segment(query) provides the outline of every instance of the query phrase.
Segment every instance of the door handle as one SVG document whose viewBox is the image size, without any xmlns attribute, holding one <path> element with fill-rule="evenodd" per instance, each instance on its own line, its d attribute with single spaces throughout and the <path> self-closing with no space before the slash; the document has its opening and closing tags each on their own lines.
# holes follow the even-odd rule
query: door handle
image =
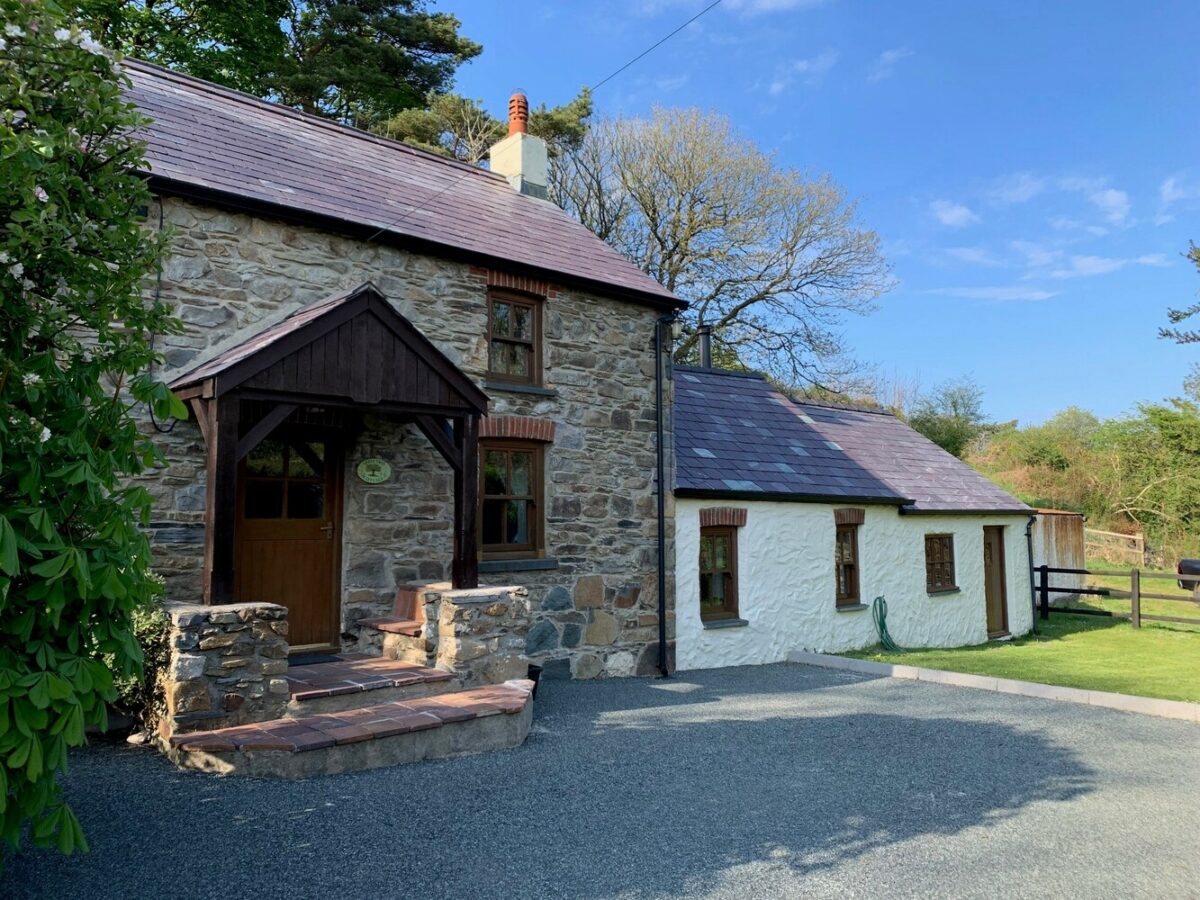
<svg viewBox="0 0 1200 900">
<path fill-rule="evenodd" d="M 323 526 L 319 529 L 326 534 L 325 535 L 328 539 L 332 539 L 333 533 L 335 528 L 334 523 L 331 522 Z"/>
</svg>

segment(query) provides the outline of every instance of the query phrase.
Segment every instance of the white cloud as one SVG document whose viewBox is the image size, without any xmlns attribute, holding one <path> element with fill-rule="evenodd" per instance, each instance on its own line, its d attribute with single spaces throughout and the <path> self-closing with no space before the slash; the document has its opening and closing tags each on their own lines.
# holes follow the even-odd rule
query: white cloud
<svg viewBox="0 0 1200 900">
<path fill-rule="evenodd" d="M 1159 190 L 1160 206 L 1154 222 L 1160 225 L 1172 221 L 1174 217 L 1169 211 L 1171 207 L 1177 204 L 1196 205 L 1200 198 L 1200 180 L 1196 179 L 1186 172 L 1177 172 L 1164 180 L 1161 184 Z"/>
<path fill-rule="evenodd" d="M 796 60 L 778 69 L 775 77 L 768 87 L 768 92 L 774 97 L 782 93 L 801 77 L 808 84 L 814 84 L 837 63 L 839 56 L 837 52 L 832 50 L 826 50 L 814 57 Z"/>
<path fill-rule="evenodd" d="M 1130 213 L 1130 200 L 1126 192 L 1110 188 L 1106 188 L 1089 194 L 1089 199 L 1104 215 L 1107 221 L 1114 224 L 1120 224 L 1124 222 Z"/>
<path fill-rule="evenodd" d="M 988 250 L 981 247 L 954 247 L 944 250 L 947 255 L 964 263 L 989 267 L 997 267 L 1004 264 Z"/>
<path fill-rule="evenodd" d="M 878 56 L 871 68 L 867 80 L 872 83 L 884 80 L 891 77 L 894 73 L 896 65 L 902 60 L 914 55 L 914 51 L 906 47 L 900 47 L 884 51 Z"/>
<path fill-rule="evenodd" d="M 999 205 L 1013 205 L 1027 202 L 1044 191 L 1047 185 L 1045 179 L 1027 172 L 1014 173 L 997 180 L 994 186 L 989 192 L 990 198 Z"/>
<path fill-rule="evenodd" d="M 1025 257 L 1026 264 L 1032 267 L 1041 267 L 1051 265 L 1062 257 L 1062 251 L 1044 246 L 1034 242 L 1022 240 L 1012 240 L 1009 245 L 1011 249 Z"/>
<path fill-rule="evenodd" d="M 1059 269 L 1050 273 L 1052 278 L 1061 279 L 1080 277 L 1089 277 L 1107 274 L 1121 269 L 1129 265 L 1142 265 L 1160 267 L 1171 265 L 1164 253 L 1144 255 L 1130 259 L 1084 255 L 1071 257 L 1069 268 Z"/>
<path fill-rule="evenodd" d="M 671 77 L 663 77 L 655 80 L 654 85 L 657 90 L 664 92 L 668 92 L 673 91 L 685 85 L 689 80 L 689 75 L 685 74 Z"/>
<path fill-rule="evenodd" d="M 930 211 L 941 224 L 950 227 L 963 227 L 980 222 L 980 217 L 965 205 L 945 200 L 936 200 L 930 203 Z"/>
<path fill-rule="evenodd" d="M 1028 287 L 1016 286 L 996 286 L 992 287 L 963 287 L 934 289 L 927 293 L 973 300 L 1008 301 L 1041 301 L 1057 296 L 1058 292 Z"/>
</svg>

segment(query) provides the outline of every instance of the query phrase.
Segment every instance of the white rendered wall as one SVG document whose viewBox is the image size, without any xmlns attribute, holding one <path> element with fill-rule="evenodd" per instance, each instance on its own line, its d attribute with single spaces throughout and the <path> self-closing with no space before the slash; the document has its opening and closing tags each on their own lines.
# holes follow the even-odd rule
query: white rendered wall
<svg viewBox="0 0 1200 900">
<path fill-rule="evenodd" d="M 853 505 L 676 499 L 676 649 L 678 670 L 779 662 L 791 651 L 841 652 L 875 644 L 877 636 L 869 609 L 838 612 L 835 603 L 834 566 L 834 508 Z M 903 647 L 952 647 L 987 641 L 983 569 L 983 526 L 1004 525 L 1008 620 L 1012 635 L 1027 633 L 1032 623 L 1025 516 L 954 516 L 902 515 L 893 507 L 866 507 L 865 522 L 859 529 L 860 596 L 868 608 L 875 596 L 885 595 L 888 606 L 888 630 L 895 641 Z M 699 510 L 716 505 L 747 509 L 747 524 L 737 530 L 739 616 L 748 626 L 704 629 L 699 612 Z M 953 533 L 958 593 L 931 595 L 926 592 L 924 536 Z"/>
</svg>

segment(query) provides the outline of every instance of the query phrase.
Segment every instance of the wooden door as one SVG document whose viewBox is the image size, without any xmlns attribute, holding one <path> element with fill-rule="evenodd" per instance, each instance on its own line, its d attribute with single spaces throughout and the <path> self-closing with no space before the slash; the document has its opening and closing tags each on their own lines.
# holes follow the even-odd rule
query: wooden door
<svg viewBox="0 0 1200 900">
<path fill-rule="evenodd" d="M 323 436 L 287 430 L 274 433 L 250 452 L 239 468 L 235 569 L 235 594 L 241 601 L 263 601 L 281 604 L 289 609 L 289 643 L 292 649 L 326 649 L 338 647 L 340 611 L 341 455 L 336 445 Z"/>
<path fill-rule="evenodd" d="M 984 570 L 987 628 L 989 638 L 1008 633 L 1006 587 L 1006 569 L 1004 551 L 1004 526 L 984 526 Z"/>
</svg>

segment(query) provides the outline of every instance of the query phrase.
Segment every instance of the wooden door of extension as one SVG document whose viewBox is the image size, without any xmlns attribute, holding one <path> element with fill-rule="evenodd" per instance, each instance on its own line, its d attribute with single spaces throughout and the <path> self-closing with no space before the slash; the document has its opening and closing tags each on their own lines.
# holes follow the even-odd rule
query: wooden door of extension
<svg viewBox="0 0 1200 900">
<path fill-rule="evenodd" d="M 280 430 L 253 449 L 239 468 L 235 571 L 236 594 L 240 600 L 274 602 L 289 608 L 289 643 L 292 649 L 329 649 L 338 647 L 340 610 L 341 456 L 338 447 L 322 436 Z"/>
<path fill-rule="evenodd" d="M 1006 567 L 1004 551 L 1004 526 L 984 526 L 984 572 L 987 631 L 990 638 L 1008 634 L 1006 586 Z"/>
</svg>

